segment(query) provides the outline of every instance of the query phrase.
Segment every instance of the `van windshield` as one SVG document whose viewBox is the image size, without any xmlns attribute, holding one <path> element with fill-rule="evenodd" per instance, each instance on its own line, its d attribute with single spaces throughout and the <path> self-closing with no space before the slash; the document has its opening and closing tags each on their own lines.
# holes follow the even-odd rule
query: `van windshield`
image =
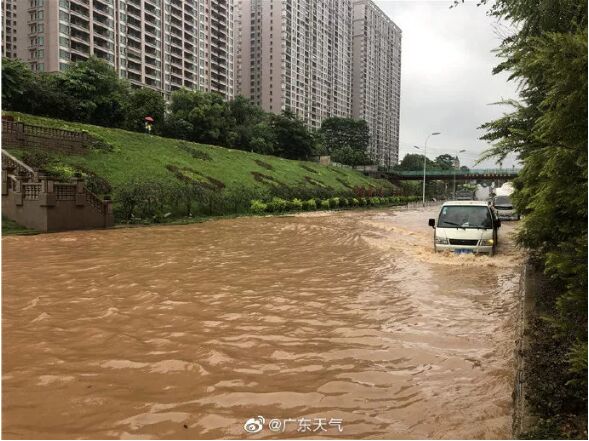
<svg viewBox="0 0 589 441">
<path fill-rule="evenodd" d="M 484 206 L 446 206 L 442 208 L 439 218 L 438 227 L 445 228 L 492 228 L 492 221 L 490 212 L 488 208 Z"/>
</svg>

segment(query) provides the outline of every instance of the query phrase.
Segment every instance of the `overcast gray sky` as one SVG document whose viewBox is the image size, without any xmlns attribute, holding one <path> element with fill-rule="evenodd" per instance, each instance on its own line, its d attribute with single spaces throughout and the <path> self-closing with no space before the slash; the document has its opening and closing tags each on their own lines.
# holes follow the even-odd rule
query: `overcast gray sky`
<svg viewBox="0 0 589 441">
<path fill-rule="evenodd" d="M 377 5 L 402 29 L 402 57 L 400 159 L 407 153 L 421 153 L 412 146 L 423 146 L 427 134 L 438 131 L 441 135 L 431 137 L 428 143 L 427 156 L 432 159 L 439 154 L 456 152 L 464 148 L 468 151 L 459 155 L 462 164 L 472 167 L 482 151 L 489 147 L 488 143 L 477 139 L 485 132 L 477 129 L 482 123 L 492 120 L 510 109 L 503 106 L 489 105 L 504 98 L 517 98 L 516 85 L 507 81 L 507 75 L 492 75 L 492 69 L 500 61 L 491 51 L 497 47 L 501 40 L 500 33 L 507 33 L 508 27 L 492 17 L 487 17 L 485 8 L 476 6 L 476 2 L 468 2 L 451 9 L 452 0 L 407 1 L 391 0 L 376 0 Z M 496 167 L 495 161 L 489 159 L 476 167 Z M 508 158 L 502 165 L 509 168 L 515 163 L 514 158 Z"/>
</svg>

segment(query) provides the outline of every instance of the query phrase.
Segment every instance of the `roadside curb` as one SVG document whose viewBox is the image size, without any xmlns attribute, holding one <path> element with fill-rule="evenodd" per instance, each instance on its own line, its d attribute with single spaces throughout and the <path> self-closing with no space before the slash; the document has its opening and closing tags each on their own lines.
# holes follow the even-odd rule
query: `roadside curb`
<svg viewBox="0 0 589 441">
<path fill-rule="evenodd" d="M 518 325 L 517 329 L 515 353 L 515 377 L 513 395 L 513 411 L 512 434 L 514 439 L 520 438 L 521 434 L 527 432 L 533 424 L 535 419 L 530 413 L 526 398 L 526 391 L 527 385 L 525 375 L 525 370 L 526 356 L 529 352 L 530 344 L 528 331 L 535 307 L 535 294 L 537 287 L 537 276 L 536 271 L 528 258 L 523 266 L 520 282 L 519 293 Z"/>
</svg>

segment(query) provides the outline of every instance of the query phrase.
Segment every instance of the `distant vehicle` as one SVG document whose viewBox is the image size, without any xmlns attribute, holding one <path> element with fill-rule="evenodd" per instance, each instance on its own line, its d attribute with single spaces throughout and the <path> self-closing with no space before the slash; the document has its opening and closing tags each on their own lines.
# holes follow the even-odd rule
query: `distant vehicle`
<svg viewBox="0 0 589 441">
<path fill-rule="evenodd" d="M 434 248 L 436 252 L 449 250 L 458 253 L 488 253 L 491 257 L 495 254 L 498 241 L 498 229 L 501 224 L 494 211 L 486 201 L 451 201 L 443 204 L 441 208 L 437 223 L 435 219 L 429 219 L 429 224 L 434 230 Z"/>
<path fill-rule="evenodd" d="M 475 194 L 475 192 L 471 190 L 461 190 L 456 192 L 455 197 L 454 199 L 460 201 L 465 201 L 474 200 L 476 199 Z"/>
<path fill-rule="evenodd" d="M 497 213 L 498 218 L 504 220 L 520 220 L 520 216 L 515 209 L 511 200 L 510 196 L 506 195 L 499 195 L 494 197 L 493 202 L 493 206 Z"/>
</svg>

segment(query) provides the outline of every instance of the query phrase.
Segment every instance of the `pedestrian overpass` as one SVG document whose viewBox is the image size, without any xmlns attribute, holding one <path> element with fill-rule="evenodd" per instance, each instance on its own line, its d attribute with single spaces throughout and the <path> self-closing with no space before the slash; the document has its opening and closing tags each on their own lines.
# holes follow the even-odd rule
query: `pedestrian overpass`
<svg viewBox="0 0 589 441">
<path fill-rule="evenodd" d="M 495 169 L 443 170 L 426 170 L 425 176 L 426 180 L 437 180 L 450 181 L 455 179 L 463 181 L 474 180 L 510 180 L 518 176 L 520 169 L 511 168 L 513 169 Z M 377 170 L 365 170 L 364 173 L 369 176 L 382 179 L 386 179 L 390 181 L 417 180 L 423 180 L 424 175 L 423 170 L 402 171 L 391 168 L 380 168 Z"/>
</svg>

